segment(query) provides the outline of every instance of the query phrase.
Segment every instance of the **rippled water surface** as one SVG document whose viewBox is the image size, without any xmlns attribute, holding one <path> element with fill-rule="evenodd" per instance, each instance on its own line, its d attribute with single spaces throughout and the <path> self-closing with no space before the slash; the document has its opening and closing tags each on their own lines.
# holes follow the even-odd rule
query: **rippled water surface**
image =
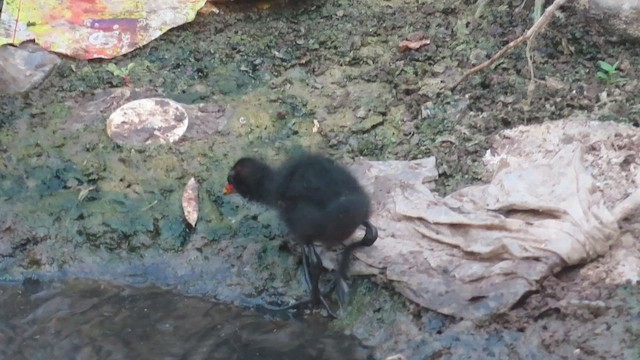
<svg viewBox="0 0 640 360">
<path fill-rule="evenodd" d="M 0 359 L 20 360 L 55 359 L 366 359 L 369 352 L 354 338 L 328 330 L 327 322 L 315 319 L 297 320 L 270 320 L 251 310 L 208 302 L 198 298 L 187 297 L 157 288 L 133 288 L 104 283 L 77 281 L 61 284 L 44 284 L 32 281 L 23 285 L 0 284 Z"/>
</svg>

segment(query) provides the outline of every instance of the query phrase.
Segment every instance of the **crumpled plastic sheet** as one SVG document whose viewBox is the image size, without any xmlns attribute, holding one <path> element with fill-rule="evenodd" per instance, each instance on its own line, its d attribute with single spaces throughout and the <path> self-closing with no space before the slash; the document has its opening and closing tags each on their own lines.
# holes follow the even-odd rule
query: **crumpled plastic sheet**
<svg viewBox="0 0 640 360">
<path fill-rule="evenodd" d="M 551 158 L 546 158 L 527 164 L 510 165 L 507 157 L 489 184 L 464 188 L 442 199 L 429 190 L 429 183 L 437 173 L 434 159 L 402 162 L 363 161 L 353 165 L 352 170 L 371 194 L 374 210 L 371 220 L 379 229 L 379 237 L 375 245 L 357 251 L 352 273 L 362 275 L 374 275 L 419 305 L 444 314 L 465 318 L 476 318 L 507 311 L 526 293 L 536 289 L 539 280 L 567 266 L 586 262 L 607 252 L 621 234 L 616 220 L 605 206 L 601 194 L 594 185 L 594 180 L 583 165 L 583 149 L 579 143 L 566 146 Z M 327 264 L 335 261 L 332 253 L 322 251 L 323 261 Z M 425 170 L 424 165 L 430 161 L 434 168 Z"/>
<path fill-rule="evenodd" d="M 146 44 L 172 28 L 193 20 L 198 10 L 205 4 L 206 0 L 149 1 L 141 0 L 132 1 L 124 0 L 6 0 L 0 15 L 0 45 L 9 44 L 17 45 L 28 40 L 34 40 L 45 49 L 80 59 L 103 58 L 112 58 L 129 52 Z"/>
</svg>

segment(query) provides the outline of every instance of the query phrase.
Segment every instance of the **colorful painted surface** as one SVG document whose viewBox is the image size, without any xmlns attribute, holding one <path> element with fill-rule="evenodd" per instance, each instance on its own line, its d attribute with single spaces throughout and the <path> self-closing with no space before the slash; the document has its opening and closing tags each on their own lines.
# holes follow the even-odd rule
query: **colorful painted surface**
<svg viewBox="0 0 640 360">
<path fill-rule="evenodd" d="M 46 49 L 81 59 L 102 58 L 112 58 L 129 52 L 151 41 L 169 29 L 193 20 L 198 10 L 205 4 L 206 0 L 176 0 L 171 2 L 146 0 L 5 0 L 0 18 L 0 45 L 9 44 L 19 44 L 24 41 L 33 40 Z"/>
</svg>

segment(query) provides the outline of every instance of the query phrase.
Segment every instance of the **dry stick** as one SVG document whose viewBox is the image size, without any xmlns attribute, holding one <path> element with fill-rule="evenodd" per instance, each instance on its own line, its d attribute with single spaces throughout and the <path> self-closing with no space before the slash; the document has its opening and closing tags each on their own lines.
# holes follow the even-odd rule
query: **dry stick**
<svg viewBox="0 0 640 360">
<path fill-rule="evenodd" d="M 533 58 L 531 50 L 532 45 L 534 42 L 535 34 L 527 43 L 526 49 L 525 53 L 530 73 L 530 80 L 529 85 L 527 89 L 527 99 L 525 103 L 527 109 L 529 108 L 533 93 L 535 89 L 535 74 L 534 70 Z"/>
<path fill-rule="evenodd" d="M 487 61 L 469 70 L 455 83 L 450 88 L 451 90 L 455 89 L 458 85 L 473 75 L 489 67 L 524 41 L 528 41 L 536 36 L 550 21 L 553 15 L 558 8 L 564 4 L 567 0 L 555 0 L 545 11 L 532 27 L 525 33 L 505 46 Z"/>
</svg>

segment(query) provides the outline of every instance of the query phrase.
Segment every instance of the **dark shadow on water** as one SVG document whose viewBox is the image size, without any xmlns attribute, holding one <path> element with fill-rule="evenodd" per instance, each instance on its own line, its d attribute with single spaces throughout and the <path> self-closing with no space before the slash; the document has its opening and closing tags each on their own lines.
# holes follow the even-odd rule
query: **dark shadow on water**
<svg viewBox="0 0 640 360">
<path fill-rule="evenodd" d="M 28 282 L 23 285 L 0 283 L 0 359 L 226 359 L 366 359 L 370 353 L 356 338 L 330 331 L 326 321 L 315 319 L 281 321 L 267 319 L 251 310 L 208 302 L 198 298 L 182 296 L 159 288 L 132 288 L 102 282 L 76 281 L 63 284 Z"/>
</svg>

